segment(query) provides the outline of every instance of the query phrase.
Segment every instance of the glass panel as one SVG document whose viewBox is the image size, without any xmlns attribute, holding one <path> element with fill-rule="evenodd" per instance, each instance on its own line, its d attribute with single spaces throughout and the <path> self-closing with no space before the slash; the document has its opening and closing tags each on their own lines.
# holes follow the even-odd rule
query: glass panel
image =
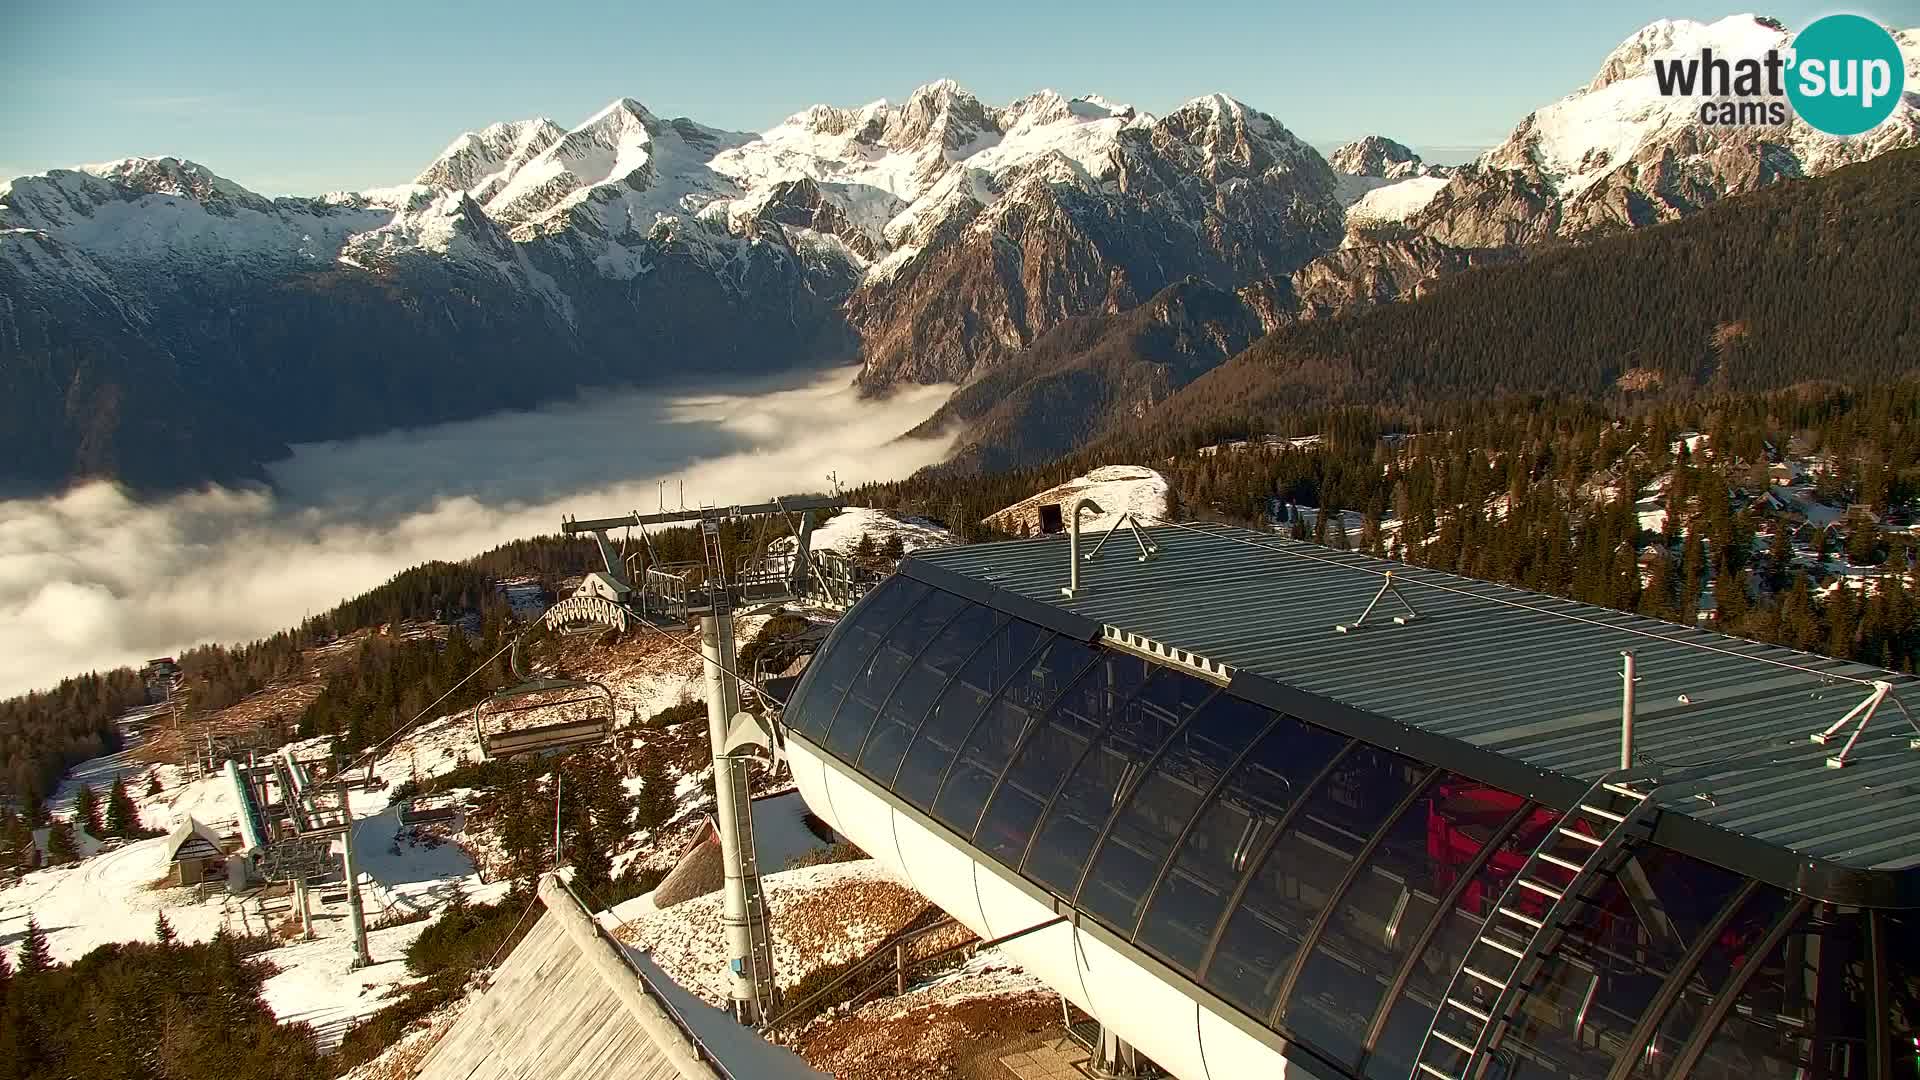
<svg viewBox="0 0 1920 1080">
<path fill-rule="evenodd" d="M 807 677 L 784 717 L 787 723 L 800 732 L 817 738 L 826 732 L 855 673 L 865 664 L 883 635 L 912 603 L 919 601 L 928 591 L 925 585 L 896 574 L 874 589 L 839 625 L 808 668 Z"/>
<path fill-rule="evenodd" d="M 1857 909 L 1843 912 L 1823 903 L 1782 940 L 1760 965 L 1689 1075 L 1704 1080 L 1785 1080 L 1796 1077 L 1854 1080 L 1868 1076 L 1867 1017 L 1870 1005 L 1863 914 Z"/>
<path fill-rule="evenodd" d="M 1123 805 L 1093 862 L 1076 904 L 1130 937 L 1147 895 L 1178 839 L 1206 796 L 1231 764 L 1264 729 L 1272 716 L 1266 709 L 1223 694 L 1216 696 L 1182 728 Z"/>
<path fill-rule="evenodd" d="M 908 611 L 883 636 L 882 642 L 853 676 L 849 691 L 827 736 L 827 747 L 845 759 L 856 757 L 879 709 L 919 652 L 949 620 L 970 604 L 955 595 L 935 590 Z"/>
<path fill-rule="evenodd" d="M 1633 1075 L 1650 1080 L 1664 1077 L 1717 997 L 1787 906 L 1788 896 L 1780 890 L 1762 887 L 1745 902 L 1705 954 L 1651 1038 L 1645 1052 L 1636 1063 Z"/>
<path fill-rule="evenodd" d="M 1886 1034 L 1890 1042 L 1894 1077 L 1910 1080 L 1920 1076 L 1920 911 L 1884 911 L 1878 913 L 1879 949 L 1886 966 L 1889 999 Z"/>
<path fill-rule="evenodd" d="M 1191 712 L 1216 692 L 1217 687 L 1193 675 L 1158 667 L 1136 695 L 1122 704 L 1092 750 L 1075 766 L 1038 829 L 1023 869 L 1029 877 L 1065 896 L 1074 895 L 1097 838 L 1115 807 L 1140 777 L 1147 762 L 1172 735 Z"/>
<path fill-rule="evenodd" d="M 1005 621 L 1006 617 L 983 607 L 969 607 L 945 627 L 917 660 L 911 672 L 898 684 L 861 752 L 859 764 L 863 771 L 883 784 L 891 785 L 904 753 L 943 689 L 962 663 Z"/>
<path fill-rule="evenodd" d="M 1232 913 L 1204 980 L 1209 987 L 1255 1015 L 1266 1017 L 1304 936 L 1354 862 L 1358 852 L 1428 768 L 1378 747 L 1358 746 L 1335 766 L 1334 771 L 1307 796 L 1308 801 L 1254 872 L 1240 906 Z"/>
<path fill-rule="evenodd" d="M 1025 744 L 1019 747 L 981 818 L 974 844 L 1017 870 L 1038 816 L 1063 779 L 1126 698 L 1146 678 L 1146 663 L 1138 658 L 1099 648 L 1093 661 L 1047 713 L 1046 723 L 1036 726 Z"/>
<path fill-rule="evenodd" d="M 1356 1065 L 1373 1016 L 1413 942 L 1425 931 L 1444 895 L 1487 842 L 1525 801 L 1519 797 L 1450 773 L 1430 783 L 1421 797 L 1389 828 L 1364 869 L 1341 898 L 1284 1011 L 1284 1021 L 1294 1034 L 1351 1068 Z"/>
<path fill-rule="evenodd" d="M 1023 664 L 1047 632 L 1021 621 L 1011 621 L 976 651 L 947 686 L 914 739 L 894 783 L 894 792 L 918 809 L 930 810 L 941 780 L 949 768 L 958 749 L 993 696 L 1010 677 L 1024 670 Z"/>
<path fill-rule="evenodd" d="M 1197 816 L 1168 871 L 1148 905 L 1135 941 L 1184 971 L 1194 974 L 1238 879 L 1302 789 L 1349 742 L 1345 738 L 1282 715 Z"/>
<path fill-rule="evenodd" d="M 1513 1023 L 1488 1075 L 1523 1080 L 1545 1080 L 1549 1077 L 1605 1077 L 1640 1019 L 1696 938 L 1742 882 L 1742 878 L 1667 849 L 1642 845 L 1625 866 L 1594 893 L 1593 900 L 1569 926 L 1559 946 L 1530 991 L 1519 1002 Z"/>
<path fill-rule="evenodd" d="M 1426 948 L 1414 961 L 1405 989 L 1396 1001 L 1389 1003 L 1392 1010 L 1380 1039 L 1364 1067 L 1366 1076 L 1374 1080 L 1407 1080 L 1440 998 L 1480 929 L 1486 914 L 1507 884 L 1558 817 L 1555 811 L 1537 807 L 1494 852 L 1438 923 Z"/>
<path fill-rule="evenodd" d="M 982 717 L 964 745 L 963 749 L 934 802 L 934 816 L 971 838 L 978 824 L 981 808 L 1018 745 L 1066 687 L 1093 660 L 1094 648 L 1077 641 L 1058 637 L 1028 662 L 1025 674 L 1009 682 Z"/>
</svg>

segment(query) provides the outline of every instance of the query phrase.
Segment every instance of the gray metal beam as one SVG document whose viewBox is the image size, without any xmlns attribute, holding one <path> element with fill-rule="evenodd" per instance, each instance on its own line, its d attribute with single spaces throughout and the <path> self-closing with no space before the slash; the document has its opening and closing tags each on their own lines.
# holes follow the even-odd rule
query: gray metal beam
<svg viewBox="0 0 1920 1080">
<path fill-rule="evenodd" d="M 632 513 L 625 516 L 586 520 L 563 519 L 562 533 L 568 535 L 639 525 L 657 525 L 699 521 L 705 512 L 702 508 L 646 514 Z M 731 518 L 766 515 L 821 509 L 838 509 L 845 505 L 844 498 L 823 496 L 796 496 L 764 503 L 717 508 L 722 516 Z"/>
</svg>

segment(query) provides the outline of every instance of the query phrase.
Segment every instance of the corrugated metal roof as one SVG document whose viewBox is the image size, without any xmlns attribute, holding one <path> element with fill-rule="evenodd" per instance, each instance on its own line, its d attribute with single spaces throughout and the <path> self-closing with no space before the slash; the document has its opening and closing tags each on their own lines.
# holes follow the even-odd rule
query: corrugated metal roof
<svg viewBox="0 0 1920 1080">
<path fill-rule="evenodd" d="M 1065 598 L 1069 555 L 1065 536 L 919 551 L 913 560 L 1094 621 L 1372 715 L 1586 783 L 1618 764 L 1622 650 L 1633 650 L 1638 665 L 1635 764 L 1706 766 L 1689 785 L 1662 788 L 1662 805 L 1705 823 L 1850 870 L 1899 871 L 1920 867 L 1920 756 L 1908 743 L 1916 732 L 1892 700 L 1883 706 L 1840 770 L 1824 765 L 1839 741 L 1822 746 L 1808 739 L 1869 697 L 1873 679 L 1891 682 L 1893 698 L 1920 713 L 1920 680 L 1870 667 L 1701 631 L 1571 601 L 1246 530 L 1209 526 L 1157 526 L 1147 531 L 1159 552 L 1143 564 L 1131 539 L 1119 536 L 1082 569 L 1080 592 Z M 1387 570 L 1418 616 L 1403 626 L 1391 620 L 1404 610 L 1388 595 L 1356 631 L 1342 634 L 1380 590 Z"/>
</svg>

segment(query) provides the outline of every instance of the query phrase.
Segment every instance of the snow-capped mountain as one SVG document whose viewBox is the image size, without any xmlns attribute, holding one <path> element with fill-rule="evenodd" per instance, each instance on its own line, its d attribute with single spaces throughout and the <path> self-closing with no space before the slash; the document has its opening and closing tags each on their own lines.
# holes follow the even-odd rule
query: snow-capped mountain
<svg viewBox="0 0 1920 1080">
<path fill-rule="evenodd" d="M 459 136 L 409 184 L 309 199 L 266 199 L 190 161 L 142 158 L 18 179 L 0 187 L 0 345 L 37 362 L 8 367 L 16 392 L 27 491 L 102 472 L 153 485 L 248 473 L 285 441 L 330 438 L 519 405 L 597 383 L 642 381 L 688 370 L 762 370 L 868 358 L 867 381 L 966 379 L 1069 315 L 1128 306 L 1191 272 L 1235 285 L 1293 269 L 1340 240 L 1332 170 L 1271 117 L 1223 97 L 1200 98 L 1161 119 L 1100 99 L 1043 91 L 997 107 L 944 80 L 919 88 L 904 103 L 806 109 L 762 135 L 722 131 L 621 98 L 570 130 L 544 118 L 501 123 Z M 165 400 L 160 410 L 118 405 Z"/>
<path fill-rule="evenodd" d="M 1072 317 L 1126 311 L 1189 277 L 1257 303 L 1247 313 L 1263 325 L 1416 294 L 1424 281 L 1536 243 L 1661 221 L 1785 177 L 1816 174 L 1920 140 L 1920 31 L 1902 31 L 1910 89 L 1887 124 L 1857 139 L 1833 139 L 1805 127 L 1718 130 L 1698 126 L 1689 101 L 1659 97 L 1651 60 L 1708 46 L 1731 56 L 1787 44 L 1788 32 L 1771 21 L 1744 15 L 1715 23 L 1655 22 L 1611 52 L 1588 85 L 1532 114 L 1474 165 L 1446 171 L 1379 135 L 1339 148 L 1331 165 L 1272 116 L 1222 95 L 1201 96 L 1160 117 L 1101 98 L 1041 91 L 1003 105 L 987 104 L 951 81 L 930 82 L 899 103 L 810 107 L 757 135 L 664 118 L 623 97 L 572 128 L 537 117 L 463 133 L 407 184 L 310 198 L 264 198 L 192 161 L 142 157 L 0 182 L 0 457 L 20 464 L 0 477 L 0 498 L 102 473 L 154 487 L 254 474 L 289 441 L 331 439 L 536 403 L 592 385 L 645 382 L 685 372 L 745 372 L 864 360 L 862 383 L 877 389 L 900 380 L 974 382 Z"/>
<path fill-rule="evenodd" d="M 1610 52 L 1589 84 L 1524 118 L 1504 142 L 1457 175 L 1411 218 L 1412 227 L 1447 243 L 1470 247 L 1505 246 L 1635 227 L 1680 216 L 1727 196 L 1747 192 L 1784 178 L 1819 175 L 1891 150 L 1920 144 L 1920 30 L 1896 31 L 1908 67 L 1907 91 L 1889 119 L 1870 132 L 1847 138 L 1825 135 L 1794 117 L 1783 127 L 1721 127 L 1699 123 L 1700 98 L 1661 96 L 1653 74 L 1655 58 L 1697 56 L 1708 46 L 1721 56 L 1740 57 L 1789 48 L 1794 32 L 1775 20 L 1740 14 L 1711 23 L 1665 19 L 1645 27 Z"/>
</svg>

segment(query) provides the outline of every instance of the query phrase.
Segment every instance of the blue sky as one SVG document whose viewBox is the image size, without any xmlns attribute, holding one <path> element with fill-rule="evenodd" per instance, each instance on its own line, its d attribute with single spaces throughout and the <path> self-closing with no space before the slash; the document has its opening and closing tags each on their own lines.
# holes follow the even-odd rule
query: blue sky
<svg viewBox="0 0 1920 1080">
<path fill-rule="evenodd" d="M 1042 87 L 1108 96 L 1157 113 L 1205 92 L 1224 91 L 1272 114 L 1323 149 L 1374 131 L 1411 144 L 1435 161 L 1456 161 L 1502 138 L 1526 112 L 1585 83 L 1614 44 L 1659 17 L 1718 18 L 1737 10 L 1685 2 L 1580 4 L 1297 3 L 1145 4 L 1119 0 L 1088 6 L 1032 0 L 870 6 L 825 2 L 694 4 L 543 2 L 442 4 L 357 0 L 316 4 L 97 1 L 72 5 L 30 4 L 8 12 L 0 58 L 0 177 L 141 153 L 186 156 L 263 193 L 307 194 L 406 181 L 458 134 L 496 120 L 548 116 L 569 127 L 620 95 L 637 98 L 657 113 L 739 130 L 763 129 L 809 104 L 901 100 L 919 83 L 950 76 L 989 102 L 1000 103 Z M 1920 25 L 1920 0 L 1882 0 L 1855 10 L 1899 27 Z M 1796 28 L 1836 7 L 1789 1 L 1767 11 Z"/>
</svg>

